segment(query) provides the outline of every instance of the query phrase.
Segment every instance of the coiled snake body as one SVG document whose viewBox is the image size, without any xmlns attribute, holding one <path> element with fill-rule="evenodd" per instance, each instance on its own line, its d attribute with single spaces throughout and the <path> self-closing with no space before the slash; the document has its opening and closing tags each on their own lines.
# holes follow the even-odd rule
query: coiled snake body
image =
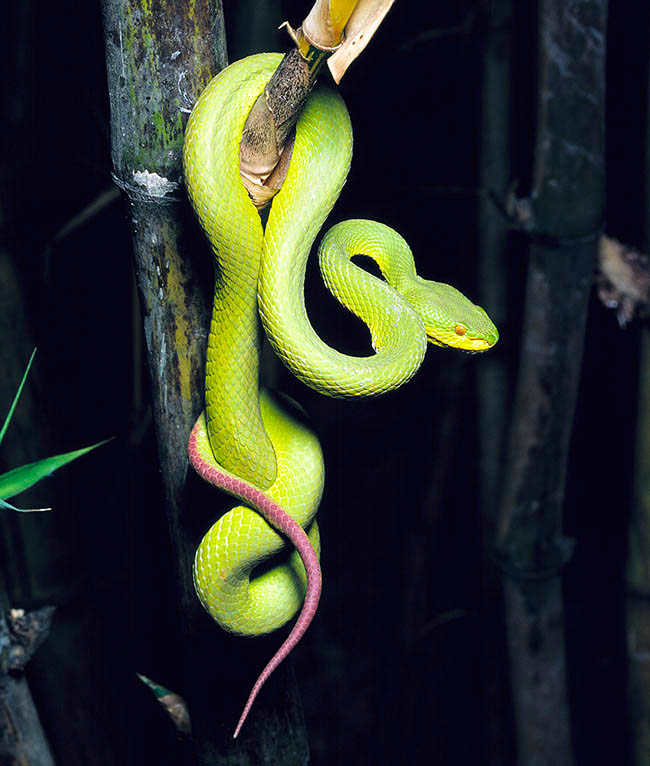
<svg viewBox="0 0 650 766">
<path fill-rule="evenodd" d="M 215 254 L 215 295 L 207 353 L 205 409 L 191 433 L 188 449 L 192 465 L 204 478 L 245 503 L 223 515 L 208 532 L 197 550 L 194 572 L 196 591 L 204 607 L 224 629 L 242 635 L 261 635 L 282 626 L 303 606 L 295 626 L 255 683 L 235 731 L 236 737 L 262 684 L 302 637 L 316 610 L 320 594 L 319 535 L 314 517 L 323 488 L 323 460 L 319 444 L 296 405 L 258 387 L 261 323 L 274 350 L 298 378 L 324 394 L 343 397 L 373 396 L 395 388 L 410 379 L 421 364 L 428 341 L 478 352 L 494 345 L 499 335 L 485 312 L 450 286 L 421 279 L 416 274 L 410 249 L 397 233 L 380 223 L 350 220 L 335 227 L 324 237 L 319 254 L 324 281 L 341 302 L 369 326 L 375 353 L 368 357 L 349 357 L 327 346 L 313 330 L 305 309 L 303 286 L 308 252 L 344 184 L 352 155 L 352 132 L 346 108 L 336 92 L 317 87 L 300 115 L 289 171 L 280 192 L 275 196 L 265 229 L 239 178 L 239 144 L 248 113 L 282 58 L 279 54 L 259 54 L 235 63 L 216 76 L 198 100 L 188 122 L 184 148 L 185 176 L 189 197 Z M 386 281 L 374 277 L 350 261 L 356 253 L 374 257 Z M 285 546 L 285 536 L 295 548 L 281 564 L 260 566 Z"/>
</svg>

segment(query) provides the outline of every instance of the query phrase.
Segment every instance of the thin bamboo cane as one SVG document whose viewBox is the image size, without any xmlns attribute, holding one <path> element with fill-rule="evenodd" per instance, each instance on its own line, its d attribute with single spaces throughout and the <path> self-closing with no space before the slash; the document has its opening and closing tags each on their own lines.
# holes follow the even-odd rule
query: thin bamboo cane
<svg viewBox="0 0 650 766">
<path fill-rule="evenodd" d="M 650 333 L 646 330 L 643 335 L 639 382 L 639 406 L 635 474 L 635 491 L 629 529 L 629 544 L 626 576 L 628 588 L 626 603 L 626 626 L 628 657 L 628 700 L 633 759 L 634 766 L 646 766 L 650 750 L 650 512 Z"/>
<path fill-rule="evenodd" d="M 510 702 L 502 656 L 503 630 L 498 616 L 503 610 L 501 582 L 490 556 L 493 538 L 504 449 L 508 395 L 508 368 L 502 350 L 507 347 L 507 259 L 509 240 L 508 223 L 488 194 L 489 189 L 502 192 L 508 187 L 511 177 L 511 138 L 510 119 L 515 14 L 512 0 L 485 2 L 480 145 L 480 182 L 478 262 L 481 305 L 490 306 L 491 314 L 501 333 L 501 349 L 481 360 L 477 370 L 479 476 L 484 557 L 482 599 L 484 622 L 482 675 L 485 706 L 486 762 L 498 765 L 506 760 L 512 746 L 512 720 L 508 713 Z"/>
</svg>

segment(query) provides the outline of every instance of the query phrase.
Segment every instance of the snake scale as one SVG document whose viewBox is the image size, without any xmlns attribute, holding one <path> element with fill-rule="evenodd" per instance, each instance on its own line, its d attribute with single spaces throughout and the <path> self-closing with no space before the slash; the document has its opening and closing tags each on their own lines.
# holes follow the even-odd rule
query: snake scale
<svg viewBox="0 0 650 766">
<path fill-rule="evenodd" d="M 342 304 L 368 324 L 374 355 L 351 358 L 326 345 L 314 330 L 306 313 L 303 282 L 309 251 L 345 183 L 352 156 L 352 132 L 348 113 L 338 93 L 318 86 L 310 96 L 298 120 L 292 158 L 283 187 L 274 198 L 265 228 L 239 177 L 239 144 L 248 112 L 280 62 L 280 54 L 259 54 L 231 64 L 212 80 L 197 101 L 187 125 L 184 147 L 184 171 L 189 198 L 215 255 L 215 291 L 208 345 L 205 386 L 205 410 L 191 432 L 188 448 L 190 462 L 203 478 L 243 502 L 221 517 L 204 536 L 195 556 L 194 577 L 197 594 L 206 610 L 225 630 L 241 635 L 262 635 L 283 626 L 303 606 L 292 630 L 254 684 L 235 730 L 236 738 L 261 686 L 304 634 L 317 609 L 321 588 L 319 529 L 314 518 L 323 489 L 323 459 L 319 443 L 296 404 L 259 386 L 259 354 L 264 333 L 282 362 L 303 382 L 326 395 L 349 398 L 378 395 L 406 383 L 421 365 L 428 342 L 482 352 L 496 343 L 499 334 L 485 312 L 451 287 L 418 277 L 410 250 L 401 236 L 385 225 L 365 220 L 347 221 L 332 228 L 323 239 L 318 254 L 324 281 Z M 375 277 L 351 261 L 356 253 L 374 258 L 385 279 Z"/>
</svg>

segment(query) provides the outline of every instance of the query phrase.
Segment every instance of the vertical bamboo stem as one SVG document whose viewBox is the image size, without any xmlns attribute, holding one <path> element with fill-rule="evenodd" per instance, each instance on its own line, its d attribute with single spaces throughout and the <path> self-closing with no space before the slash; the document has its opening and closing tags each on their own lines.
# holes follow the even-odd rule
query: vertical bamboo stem
<svg viewBox="0 0 650 766">
<path fill-rule="evenodd" d="M 650 520 L 650 333 L 646 330 L 643 337 L 640 363 L 638 428 L 636 453 L 635 490 L 629 529 L 629 546 L 626 576 L 628 589 L 626 601 L 626 625 L 628 656 L 628 699 L 632 749 L 632 763 L 636 766 L 646 766 L 650 750 Z"/>
<path fill-rule="evenodd" d="M 509 647 L 520 765 L 549 764 L 561 766 L 573 764 L 566 679 L 561 570 L 570 556 L 572 545 L 562 534 L 562 516 L 567 459 L 580 370 L 588 300 L 604 206 L 604 124 L 606 1 L 542 0 L 539 5 L 538 109 L 533 191 L 527 203 L 534 240 L 530 250 L 524 328 L 504 490 L 497 528 L 497 550 L 503 568 Z"/>
<path fill-rule="evenodd" d="M 186 246 L 194 224 L 182 194 L 183 110 L 188 110 L 213 73 L 225 64 L 223 32 L 215 38 L 208 33 L 217 17 L 217 4 L 209 0 L 195 5 L 193 16 L 175 2 L 163 3 L 153 15 L 146 2 L 136 0 L 105 0 L 103 6 L 111 119 L 112 155 L 115 181 L 123 191 L 133 238 L 135 262 L 152 385 L 153 407 L 171 537 L 176 548 L 181 611 L 192 610 L 191 543 L 178 522 L 184 502 L 184 488 L 187 469 L 186 436 L 201 408 L 203 368 L 210 287 L 209 263 L 202 275 L 197 269 L 198 259 Z M 213 46 L 218 42 L 221 48 L 218 58 Z M 185 41 L 179 49 L 177 40 Z"/>
<path fill-rule="evenodd" d="M 302 712 L 290 666 L 279 669 L 258 702 L 256 713 L 243 736 L 233 743 L 232 729 L 253 673 L 271 653 L 267 642 L 244 643 L 230 639 L 204 615 L 194 593 L 191 570 L 194 553 L 204 529 L 218 516 L 218 498 L 188 474 L 187 436 L 203 405 L 204 364 L 213 280 L 210 256 L 182 191 L 182 148 L 185 116 L 210 78 L 226 64 L 222 9 L 218 0 L 201 0 L 189 4 L 168 0 L 153 5 L 145 0 L 103 0 L 111 122 L 114 179 L 124 193 L 131 230 L 149 366 L 163 491 L 176 573 L 175 615 L 168 633 L 159 640 L 178 644 L 178 651 L 169 658 L 169 675 L 161 681 L 188 700 L 193 736 L 185 750 L 185 762 L 201 766 L 232 763 L 303 764 L 308 756 Z"/>
<path fill-rule="evenodd" d="M 482 668 L 486 740 L 486 763 L 502 764 L 512 741 L 512 721 L 505 713 L 511 707 L 501 650 L 504 640 L 502 623 L 499 619 L 503 609 L 500 578 L 489 555 L 492 545 L 504 448 L 508 394 L 508 369 L 503 355 L 507 300 L 507 277 L 506 260 L 509 237 L 508 223 L 488 195 L 488 189 L 503 193 L 509 185 L 511 176 L 510 105 L 511 96 L 514 5 L 513 0 L 494 0 L 485 3 L 480 149 L 480 181 L 478 262 L 481 305 L 490 307 L 491 316 L 501 333 L 500 345 L 495 352 L 481 359 L 477 369 L 479 471 L 482 529 L 484 545 L 483 596 L 484 631 Z"/>
<path fill-rule="evenodd" d="M 493 320 L 498 327 L 503 327 L 506 317 L 506 253 L 508 237 L 508 224 L 487 194 L 488 189 L 504 192 L 510 183 L 510 86 L 512 75 L 512 29 L 514 12 L 512 0 L 497 0 L 486 4 L 486 31 L 483 57 L 482 110 L 480 149 L 480 187 L 483 193 L 479 205 L 479 280 L 481 304 L 489 306 Z M 480 475 L 483 512 L 492 527 L 497 503 L 498 486 L 503 448 L 506 401 L 506 372 L 504 360 L 497 351 L 483 358 L 478 369 Z"/>
<path fill-rule="evenodd" d="M 642 332 L 641 353 L 639 368 L 639 391 L 634 494 L 629 526 L 628 555 L 626 570 L 627 589 L 626 604 L 626 622 L 628 677 L 628 702 L 633 766 L 646 766 L 650 752 L 650 503 L 650 333 L 647 328 Z M 650 120 L 646 126 L 645 197 L 646 222 L 650 222 Z M 646 251 L 650 240 L 650 224 L 646 224 Z"/>
</svg>

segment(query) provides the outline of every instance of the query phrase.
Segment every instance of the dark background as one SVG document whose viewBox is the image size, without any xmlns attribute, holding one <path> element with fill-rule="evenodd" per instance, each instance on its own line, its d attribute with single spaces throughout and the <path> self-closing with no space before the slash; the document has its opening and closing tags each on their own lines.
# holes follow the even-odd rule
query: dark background
<svg viewBox="0 0 650 766">
<path fill-rule="evenodd" d="M 16 268 L 26 326 L 5 316 L 1 344 L 7 406 L 34 341 L 40 347 L 30 382 L 36 428 L 23 429 L 18 414 L 0 455 L 2 470 L 29 459 L 115 437 L 113 443 L 49 480 L 44 491 L 57 509 L 47 517 L 3 519 L 0 562 L 17 606 L 57 603 L 54 634 L 31 666 L 30 680 L 47 733 L 63 764 L 73 732 L 61 729 L 55 709 L 68 706 L 70 729 L 75 729 L 76 685 L 94 679 L 98 747 L 110 742 L 110 763 L 172 762 L 174 739 L 161 712 L 132 678 L 136 670 L 157 677 L 166 658 L 170 557 L 160 499 L 155 443 L 147 403 L 147 378 L 132 272 L 129 231 L 119 199 L 59 240 L 55 235 L 88 203 L 111 187 L 109 124 L 100 5 L 86 2 L 28 3 L 4 7 L 8 43 L 2 47 L 3 91 L 2 250 Z M 318 616 L 294 657 L 304 703 L 314 763 L 483 763 L 488 746 L 504 765 L 514 762 L 501 608 L 496 577 L 483 544 L 476 447 L 476 372 L 484 359 L 432 348 L 414 382 L 381 400 L 353 403 L 324 399 L 282 372 L 279 387 L 304 404 L 323 442 L 328 480 L 321 510 L 324 592 Z M 354 167 L 332 218 L 373 217 L 395 227 L 410 242 L 423 276 L 453 283 L 473 298 L 479 294 L 476 271 L 482 5 L 468 0 L 454 4 L 399 2 L 341 85 L 355 130 Z M 623 576 L 634 451 L 639 323 L 622 330 L 593 296 L 566 495 L 566 533 L 578 542 L 565 578 L 568 667 L 577 763 L 625 763 L 626 741 Z M 609 4 L 606 231 L 635 247 L 645 243 L 645 160 L 649 11 L 644 5 L 625 0 Z M 535 18 L 527 6 L 516 17 L 511 162 L 522 193 L 526 191 L 534 136 Z M 258 3 L 260 38 L 248 34 L 249 3 L 224 2 L 231 60 L 262 49 L 285 49 L 285 34 L 269 32 L 286 18 L 299 25 L 305 3 Z M 507 369 L 510 398 L 516 371 L 527 241 L 513 232 L 507 264 L 508 306 L 485 308 L 504 318 L 494 355 Z M 345 350 L 363 352 L 367 332 L 338 311 L 311 271 L 307 298 L 314 323 L 325 338 Z"/>
</svg>

